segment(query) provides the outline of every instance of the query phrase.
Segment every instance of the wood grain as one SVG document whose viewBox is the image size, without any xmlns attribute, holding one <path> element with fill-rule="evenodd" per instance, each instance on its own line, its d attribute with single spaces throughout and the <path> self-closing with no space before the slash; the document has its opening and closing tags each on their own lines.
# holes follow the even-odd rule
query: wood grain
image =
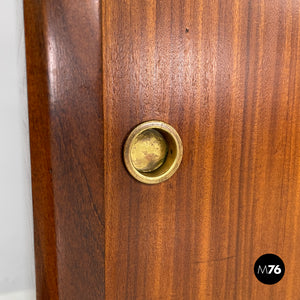
<svg viewBox="0 0 300 300">
<path fill-rule="evenodd" d="M 37 299 L 104 299 L 104 208 L 103 129 L 102 96 L 101 20 L 99 13 L 101 5 L 100 1 L 54 1 L 24 0 L 26 43 L 31 151 L 35 241 L 36 271 Z"/>
<path fill-rule="evenodd" d="M 74 1 L 24 0 L 25 13 L 27 64 L 31 143 L 37 281 L 38 299 L 185 299 L 298 299 L 300 294 L 300 248 L 300 103 L 300 0 L 218 0 L 184 0 L 148 1 L 130 0 Z M 167 122 L 177 130 L 183 140 L 184 154 L 182 164 L 174 176 L 166 182 L 151 186 L 139 183 L 128 174 L 122 160 L 123 143 L 130 132 L 137 124 L 153 119 Z M 253 267 L 257 258 L 264 253 L 275 253 L 283 259 L 287 272 L 280 282 L 272 286 L 262 284 L 254 276 Z"/>
<path fill-rule="evenodd" d="M 300 179 L 300 94 L 299 1 L 192 1 L 161 1 L 116 0 L 104 1 L 103 14 L 104 112 L 105 154 L 106 268 L 106 299 L 298 299 L 300 274 L 296 271 L 300 263 L 299 199 Z M 183 139 L 184 157 L 180 169 L 169 181 L 155 186 L 142 185 L 128 176 L 120 158 L 123 139 L 135 125 L 151 119 L 163 120 L 175 127 Z M 276 286 L 265 286 L 254 277 L 253 266 L 258 256 L 269 252 L 279 254 L 286 264 L 286 275 Z"/>
</svg>

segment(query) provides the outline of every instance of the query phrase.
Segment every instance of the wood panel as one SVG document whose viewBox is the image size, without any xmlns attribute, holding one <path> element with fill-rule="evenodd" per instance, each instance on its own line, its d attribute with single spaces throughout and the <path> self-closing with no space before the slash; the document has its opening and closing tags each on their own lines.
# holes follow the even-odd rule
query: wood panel
<svg viewBox="0 0 300 300">
<path fill-rule="evenodd" d="M 300 279 L 297 269 L 300 263 L 299 198 L 300 139 L 299 40 L 299 1 L 205 1 L 161 1 L 116 0 L 104 1 L 103 14 L 104 112 L 105 154 L 106 268 L 106 299 L 298 299 L 300 292 L 297 283 Z M 176 128 L 183 140 L 184 156 L 180 169 L 168 182 L 153 186 L 140 184 L 130 177 L 124 168 L 120 155 L 124 138 L 135 125 L 153 118 L 167 122 Z M 279 254 L 286 264 L 286 275 L 276 286 L 265 286 L 254 277 L 253 266 L 258 256 L 269 252 Z"/>
<path fill-rule="evenodd" d="M 101 19 L 99 13 L 102 4 L 98 1 L 53 1 L 25 0 L 24 3 L 28 85 L 33 197 L 36 268 L 37 299 L 104 299 L 104 209 L 103 128 L 102 95 Z"/>
<path fill-rule="evenodd" d="M 300 236 L 300 32 L 300 0 L 218 0 L 168 0 L 164 1 L 114 0 L 56 0 L 24 0 L 32 167 L 36 265 L 38 299 L 275 299 L 295 299 L 299 298 Z M 166 182 L 151 186 L 139 183 L 128 174 L 122 160 L 122 148 L 127 135 L 137 124 L 152 119 L 164 121 L 175 127 L 183 140 L 184 152 L 182 164 L 174 176 Z M 285 263 L 286 273 L 280 282 L 272 286 L 262 284 L 254 277 L 253 266 L 258 256 L 270 252 L 279 255 Z"/>
</svg>

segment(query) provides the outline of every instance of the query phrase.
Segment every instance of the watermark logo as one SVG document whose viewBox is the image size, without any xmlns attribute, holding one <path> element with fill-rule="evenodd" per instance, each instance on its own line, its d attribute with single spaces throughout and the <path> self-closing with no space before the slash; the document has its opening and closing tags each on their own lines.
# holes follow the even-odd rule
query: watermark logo
<svg viewBox="0 0 300 300">
<path fill-rule="evenodd" d="M 261 256 L 260 256 L 255 263 L 254 268 L 254 273 L 257 279 L 261 282 L 265 284 L 269 284 L 270 285 L 275 284 L 281 280 L 284 275 L 285 271 L 285 266 L 281 258 L 278 256 L 274 254 L 265 254 Z"/>
</svg>

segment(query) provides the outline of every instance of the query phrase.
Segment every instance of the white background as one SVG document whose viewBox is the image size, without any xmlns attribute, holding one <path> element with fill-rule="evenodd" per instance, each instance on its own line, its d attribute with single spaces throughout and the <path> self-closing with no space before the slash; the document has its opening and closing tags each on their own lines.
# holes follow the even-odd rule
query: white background
<svg viewBox="0 0 300 300">
<path fill-rule="evenodd" d="M 27 100 L 25 64 L 24 33 L 22 0 L 0 0 L 0 299 L 8 300 L 13 299 L 31 300 L 35 298 L 34 293 L 34 263 L 32 209 L 30 178 L 29 140 L 28 129 Z"/>
</svg>

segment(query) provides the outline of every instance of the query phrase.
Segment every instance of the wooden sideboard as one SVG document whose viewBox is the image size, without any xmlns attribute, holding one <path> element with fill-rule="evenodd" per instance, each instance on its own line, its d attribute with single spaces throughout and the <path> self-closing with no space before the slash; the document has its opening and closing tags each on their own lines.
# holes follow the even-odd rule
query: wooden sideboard
<svg viewBox="0 0 300 300">
<path fill-rule="evenodd" d="M 113 300 L 276 299 L 299 299 L 300 291 L 300 19 L 300 0 L 156 0 L 24 0 L 34 217 L 37 299 L 54 300 Z M 149 120 L 163 121 L 174 127 L 182 139 L 183 157 L 180 167 L 170 179 L 159 184 L 149 185 L 138 182 L 127 171 L 123 161 L 123 148 L 126 138 L 135 126 Z M 278 254 L 285 263 L 285 276 L 275 285 L 263 285 L 254 275 L 253 267 L 256 260 L 264 253 Z"/>
</svg>

